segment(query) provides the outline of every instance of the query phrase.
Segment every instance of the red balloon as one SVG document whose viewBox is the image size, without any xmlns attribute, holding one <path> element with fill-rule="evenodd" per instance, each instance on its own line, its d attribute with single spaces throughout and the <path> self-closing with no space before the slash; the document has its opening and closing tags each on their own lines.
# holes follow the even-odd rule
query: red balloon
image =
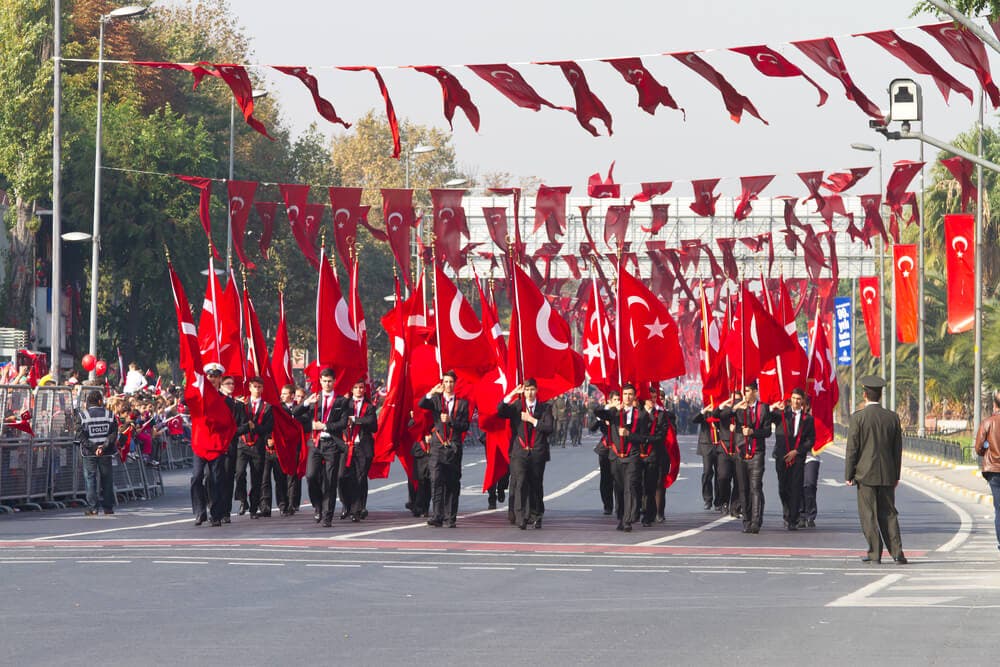
<svg viewBox="0 0 1000 667">
<path fill-rule="evenodd" d="M 95 365 L 94 369 L 97 376 L 102 376 L 106 373 L 107 369 L 107 365 L 106 361 L 102 360 L 98 360 Z"/>
<path fill-rule="evenodd" d="M 88 353 L 83 356 L 81 360 L 81 364 L 84 369 L 88 372 L 94 370 L 97 361 L 94 355 Z"/>
</svg>

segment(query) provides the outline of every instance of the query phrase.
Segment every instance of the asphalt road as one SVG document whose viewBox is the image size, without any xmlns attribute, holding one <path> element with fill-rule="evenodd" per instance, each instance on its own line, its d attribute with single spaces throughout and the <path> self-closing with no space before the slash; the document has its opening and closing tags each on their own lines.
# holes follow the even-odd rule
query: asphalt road
<svg viewBox="0 0 1000 667">
<path fill-rule="evenodd" d="M 959 661 L 982 663 L 991 654 L 994 620 L 1000 601 L 1000 574 L 991 513 L 985 507 L 904 481 L 896 494 L 908 566 L 861 564 L 864 544 L 857 521 L 855 491 L 842 484 L 843 463 L 834 450 L 823 453 L 817 529 L 784 532 L 772 463 L 765 477 L 765 522 L 760 535 L 743 535 L 739 522 L 702 509 L 699 460 L 692 438 L 682 438 L 682 476 L 668 492 L 667 522 L 624 534 L 601 513 L 592 440 L 580 448 L 555 449 L 547 471 L 544 529 L 520 531 L 508 524 L 505 511 L 489 511 L 479 488 L 484 463 L 481 449 L 467 450 L 458 528 L 432 528 L 403 509 L 407 490 L 401 472 L 371 483 L 369 519 L 359 524 L 343 521 L 326 530 L 313 522 L 308 507 L 294 517 L 253 520 L 246 515 L 221 528 L 194 527 L 187 496 L 188 470 L 168 473 L 165 497 L 120 506 L 112 517 L 85 518 L 78 509 L 0 516 L 0 663 L 12 665 L 147 664 L 269 664 L 307 661 L 335 664 L 467 664 L 492 662 L 538 664 L 709 664 L 722 658 L 743 664 L 850 663 L 929 664 Z"/>
</svg>

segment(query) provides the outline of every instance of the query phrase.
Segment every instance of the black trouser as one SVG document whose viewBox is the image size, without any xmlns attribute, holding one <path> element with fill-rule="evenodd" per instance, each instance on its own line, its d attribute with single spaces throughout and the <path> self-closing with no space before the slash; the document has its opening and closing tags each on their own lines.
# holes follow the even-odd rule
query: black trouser
<svg viewBox="0 0 1000 667">
<path fill-rule="evenodd" d="M 614 486 L 613 477 L 610 459 L 607 454 L 598 454 L 599 466 L 600 473 L 599 482 L 600 494 L 604 511 L 610 513 L 614 508 Z"/>
<path fill-rule="evenodd" d="M 283 513 L 289 508 L 288 497 L 288 478 L 281 469 L 277 454 L 273 452 L 265 453 L 263 477 L 261 488 L 261 498 L 259 510 L 263 515 L 270 515 L 272 508 L 272 496 L 276 500 L 278 509 Z"/>
<path fill-rule="evenodd" d="M 432 490 L 431 469 L 431 461 L 429 456 L 414 457 L 414 479 L 415 487 L 412 501 L 412 506 L 411 510 L 414 516 L 427 516 L 429 513 Z"/>
<path fill-rule="evenodd" d="M 802 496 L 800 505 L 801 509 L 800 517 L 808 521 L 815 521 L 818 512 L 817 501 L 818 478 L 820 467 L 820 459 L 807 460 L 804 465 Z"/>
<path fill-rule="evenodd" d="M 662 519 L 665 514 L 665 495 L 666 489 L 664 486 L 664 482 L 669 471 L 671 461 L 665 449 L 658 455 L 659 475 L 659 480 L 655 494 L 656 500 L 656 519 Z"/>
<path fill-rule="evenodd" d="M 739 512 L 743 514 L 744 525 L 748 526 L 747 520 L 751 515 L 750 510 L 751 506 L 749 498 L 749 479 L 748 462 L 738 452 L 728 457 L 732 465 L 734 486 L 730 502 L 730 512 L 732 516 Z"/>
<path fill-rule="evenodd" d="M 610 460 L 614 485 L 614 494 L 617 516 L 620 522 L 627 526 L 639 520 L 639 507 L 642 490 L 640 463 L 637 457 L 624 459 L 617 458 Z"/>
<path fill-rule="evenodd" d="M 336 503 L 340 457 L 341 453 L 337 444 L 331 438 L 322 438 L 317 445 L 310 446 L 307 462 L 306 476 L 310 501 L 315 511 L 325 520 L 332 520 Z"/>
<path fill-rule="evenodd" d="M 432 455 L 430 464 L 433 508 L 433 519 L 437 521 L 452 521 L 456 519 L 459 501 L 461 472 L 461 460 L 444 462 Z"/>
<path fill-rule="evenodd" d="M 224 487 L 223 479 L 225 454 L 213 460 L 209 461 L 196 455 L 193 456 L 193 467 L 190 486 L 193 515 L 197 518 L 206 516 L 210 509 L 212 521 L 219 521 L 224 515 L 223 493 Z"/>
<path fill-rule="evenodd" d="M 719 449 L 713 445 L 708 452 L 702 455 L 703 469 L 701 480 L 702 496 L 704 503 L 718 507 L 721 503 L 719 496 Z"/>
<path fill-rule="evenodd" d="M 348 453 L 341 454 L 341 463 L 339 477 L 339 490 L 343 511 L 352 516 L 360 518 L 362 512 L 365 508 L 367 493 L 367 475 L 371 462 L 366 453 L 355 447 L 350 457 L 351 461 L 349 467 L 347 463 Z"/>
<path fill-rule="evenodd" d="M 496 483 L 488 488 L 488 501 L 490 505 L 495 505 L 498 499 L 498 494 L 506 492 L 510 484 L 510 471 L 508 467 L 508 471 L 503 476 L 498 479 Z"/>
<path fill-rule="evenodd" d="M 657 492 L 663 489 L 663 479 L 661 463 L 658 457 L 648 457 L 637 462 L 641 469 L 641 482 L 642 486 L 641 501 L 641 517 L 644 524 L 652 523 L 659 514 L 657 503 Z"/>
<path fill-rule="evenodd" d="M 544 471 L 546 463 L 541 457 L 533 453 L 518 452 L 513 455 L 510 464 L 510 477 L 512 504 L 515 523 L 534 522 L 541 518 L 544 513 L 544 494 L 543 487 Z"/>
<path fill-rule="evenodd" d="M 786 464 L 783 457 L 775 459 L 775 466 L 777 474 L 779 495 L 782 505 L 783 518 L 787 525 L 794 525 L 798 523 L 804 474 L 804 460 L 799 456 L 797 456 L 791 467 Z"/>
<path fill-rule="evenodd" d="M 716 506 L 726 508 L 729 510 L 736 510 L 735 504 L 738 502 L 738 492 L 734 492 L 735 472 L 735 464 L 732 457 L 719 447 L 717 447 L 716 478 Z"/>
<path fill-rule="evenodd" d="M 223 460 L 222 485 L 222 496 L 223 516 L 228 517 L 232 514 L 232 510 L 234 494 L 235 473 L 237 454 L 237 440 L 235 439 L 231 443 L 227 453 L 221 457 Z"/>
<path fill-rule="evenodd" d="M 744 502 L 743 511 L 743 520 L 744 526 L 760 528 L 764 509 L 764 499 L 762 484 L 765 466 L 764 450 L 760 448 L 755 455 L 746 461 L 746 467 L 747 490 L 742 493 Z"/>
<path fill-rule="evenodd" d="M 895 486 L 872 486 L 856 483 L 858 494 L 857 498 L 859 515 L 862 530 L 868 544 L 868 556 L 873 560 L 880 560 L 884 543 L 893 558 L 897 559 L 903 556 L 897 512 L 894 499 L 895 493 Z"/>
<path fill-rule="evenodd" d="M 233 500 L 238 500 L 242 503 L 248 503 L 250 512 L 252 516 L 258 512 L 262 496 L 261 489 L 264 472 L 264 457 L 263 448 L 249 447 L 240 442 L 237 451 Z M 246 470 L 249 465 L 250 471 L 249 503 L 248 500 L 247 477 Z"/>
</svg>

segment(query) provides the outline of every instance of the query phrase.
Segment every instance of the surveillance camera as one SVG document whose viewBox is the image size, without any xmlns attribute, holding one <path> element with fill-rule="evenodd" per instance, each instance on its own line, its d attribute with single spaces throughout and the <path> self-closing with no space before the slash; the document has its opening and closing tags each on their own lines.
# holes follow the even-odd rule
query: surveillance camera
<svg viewBox="0 0 1000 667">
<path fill-rule="evenodd" d="M 870 129 L 874 129 L 876 130 L 887 127 L 887 124 L 884 119 L 869 119 L 869 125 Z"/>
</svg>

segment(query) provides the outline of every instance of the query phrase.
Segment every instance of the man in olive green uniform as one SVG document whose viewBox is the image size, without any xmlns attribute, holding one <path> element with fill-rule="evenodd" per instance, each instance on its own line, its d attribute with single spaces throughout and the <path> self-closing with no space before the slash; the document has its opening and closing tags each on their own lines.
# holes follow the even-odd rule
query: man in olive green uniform
<svg viewBox="0 0 1000 667">
<path fill-rule="evenodd" d="M 846 449 L 845 480 L 848 485 L 856 485 L 858 489 L 858 509 L 862 529 L 868 544 L 868 552 L 861 560 L 866 563 L 881 562 L 883 541 L 897 564 L 906 564 L 907 560 L 902 550 L 897 511 L 895 505 L 895 488 L 900 479 L 902 444 L 902 433 L 899 418 L 894 412 L 884 409 L 879 403 L 885 380 L 875 376 L 867 376 L 861 379 L 865 401 L 864 407 L 851 416 Z"/>
</svg>

